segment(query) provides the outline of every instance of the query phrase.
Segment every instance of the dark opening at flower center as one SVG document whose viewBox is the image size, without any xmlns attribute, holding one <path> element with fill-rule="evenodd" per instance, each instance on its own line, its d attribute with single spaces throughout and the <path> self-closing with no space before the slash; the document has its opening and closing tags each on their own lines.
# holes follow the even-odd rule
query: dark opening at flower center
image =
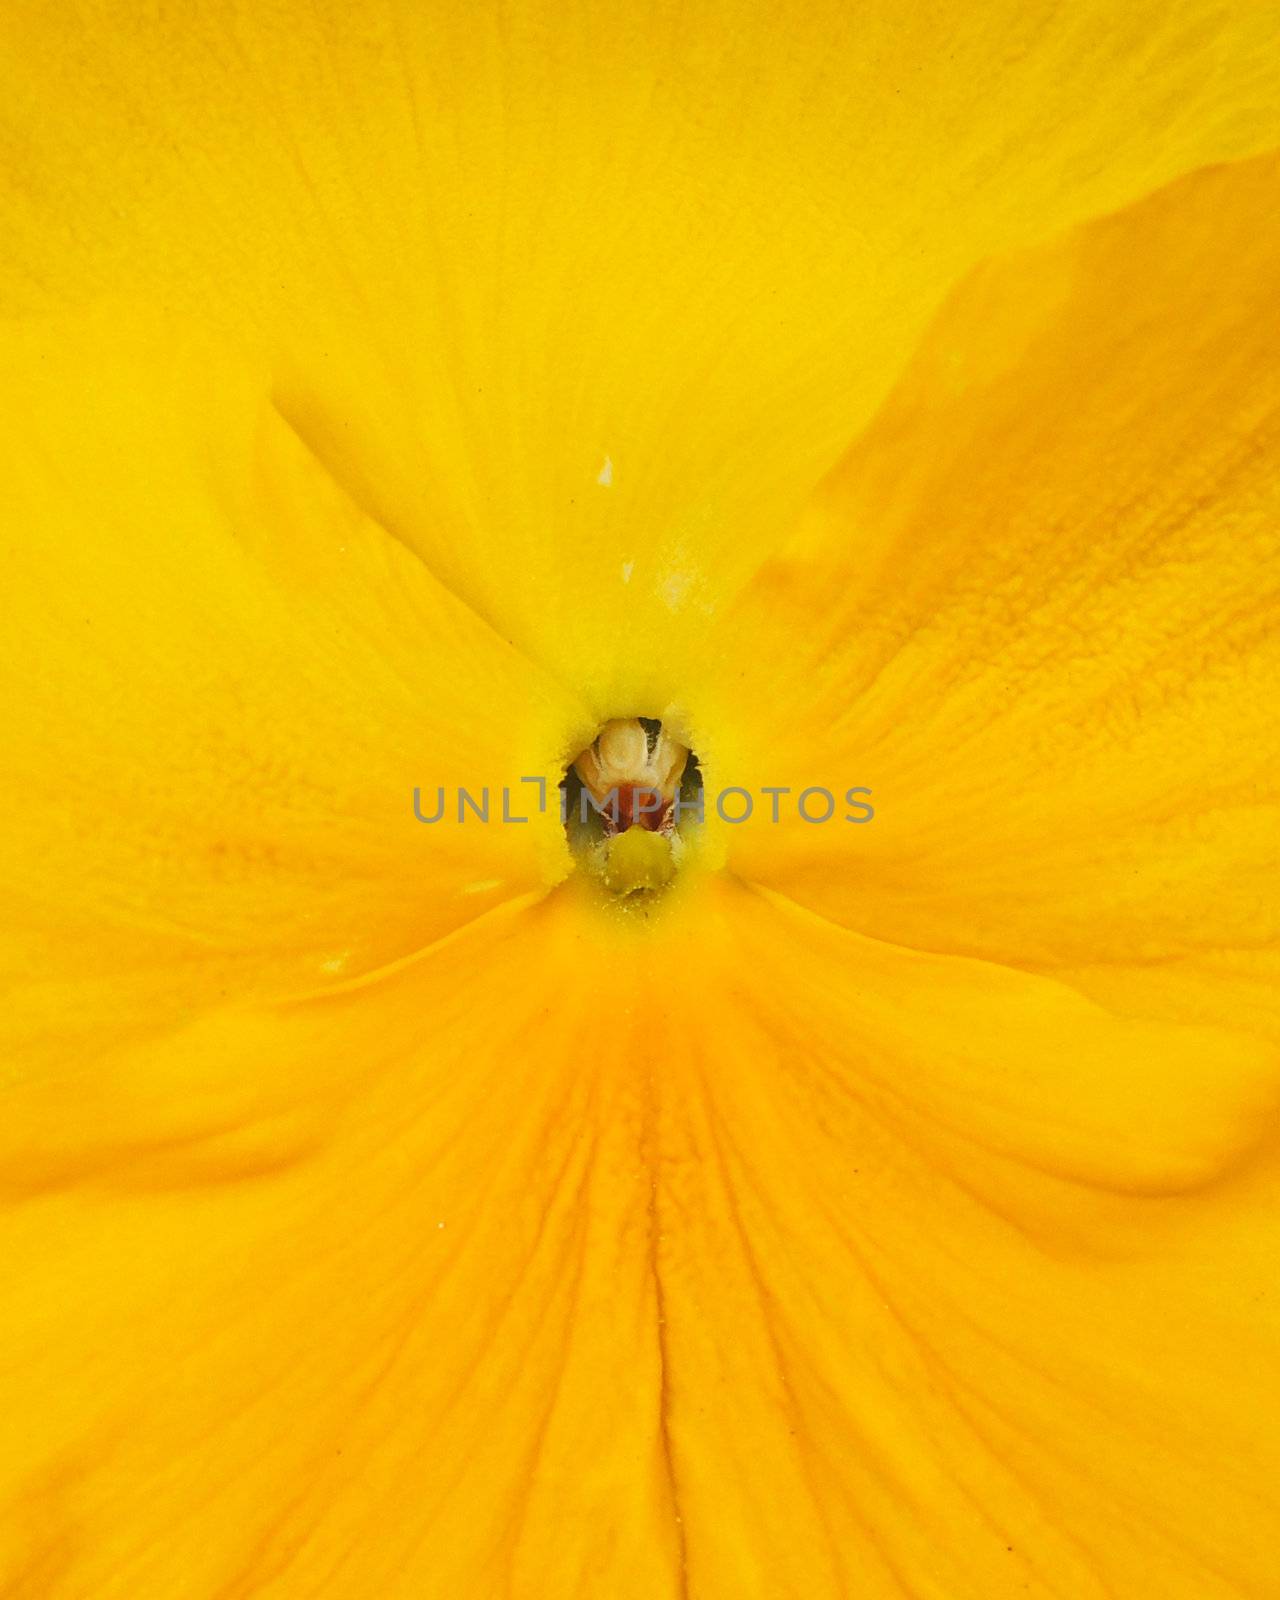
<svg viewBox="0 0 1280 1600">
<path fill-rule="evenodd" d="M 702 780 L 697 758 L 655 719 L 636 717 L 610 720 L 565 771 L 563 812 L 568 840 L 584 871 L 601 880 L 610 893 L 621 896 L 652 893 L 666 886 L 675 875 L 692 829 L 702 818 Z"/>
</svg>

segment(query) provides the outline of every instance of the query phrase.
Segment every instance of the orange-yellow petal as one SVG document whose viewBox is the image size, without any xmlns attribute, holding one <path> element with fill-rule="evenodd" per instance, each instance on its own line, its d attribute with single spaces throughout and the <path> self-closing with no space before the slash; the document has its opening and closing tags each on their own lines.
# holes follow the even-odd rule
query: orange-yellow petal
<svg viewBox="0 0 1280 1600">
<path fill-rule="evenodd" d="M 1268 1600 L 1276 1511 L 1276 1324 L 1261 1220 L 1276 1216 L 1266 1138 L 1276 1072 L 1247 1036 L 1123 1023 L 1046 978 L 892 950 L 741 887 L 704 881 L 681 909 L 644 927 L 600 917 L 566 888 L 537 908 L 502 907 L 391 976 L 299 1004 L 230 1010 L 93 1065 L 62 1097 L 30 1083 L 8 1094 L 0 1168 L 8 1193 L 0 1306 L 9 1586 L 59 1600 L 274 1593 L 348 1600 L 440 1593 L 554 1600 L 587 1592 L 647 1600 L 678 1596 L 983 1600 L 1002 1592 L 1090 1599 L 1149 1591 L 1177 1600 Z M 1131 1111 L 1095 1086 L 1146 1082 L 1162 1061 L 1162 1097 Z"/>
<path fill-rule="evenodd" d="M 1273 1110 L 1257 1089 L 1280 1082 L 1280 1064 L 1243 1034 L 1139 1030 L 1044 979 L 884 947 L 742 890 L 725 890 L 675 961 L 668 1035 L 676 1061 L 664 1110 L 669 1152 L 661 1183 L 670 1424 L 694 1593 L 974 1600 L 1025 1594 L 1059 1600 L 1157 1594 L 1176 1600 L 1267 1600 L 1274 1584 L 1280 1331 L 1270 1286 L 1277 1208 Z M 1168 1194 L 1134 1192 L 1137 1167 L 1172 1160 Z M 1119 1116 L 1118 1090 L 1096 1092 L 1103 1074 L 1150 1090 Z M 1095 1170 L 1069 1169 L 1088 1144 Z"/>
<path fill-rule="evenodd" d="M 0 1291 L 0 1530 L 0 1586 L 13 1595 L 209 1600 L 272 1589 L 282 1596 L 565 1595 L 591 1585 L 638 1600 L 674 1593 L 678 1531 L 662 1437 L 660 1319 L 650 1258 L 652 1187 L 646 1152 L 646 1083 L 620 1066 L 620 1044 L 605 1033 L 586 1051 L 595 1018 L 578 923 L 505 907 L 474 923 L 395 975 L 324 999 L 253 1011 L 232 1008 L 91 1062 L 56 1088 L 35 1080 L 9 1088 L 0 1127 L 3 1281 Z M 585 981 L 554 993 L 575 969 Z"/>
</svg>

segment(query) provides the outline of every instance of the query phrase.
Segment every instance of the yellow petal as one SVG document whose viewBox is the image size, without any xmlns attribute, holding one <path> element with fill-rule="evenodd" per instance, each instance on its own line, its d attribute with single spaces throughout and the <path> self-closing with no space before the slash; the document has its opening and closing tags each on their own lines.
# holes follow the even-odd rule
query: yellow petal
<svg viewBox="0 0 1280 1600">
<path fill-rule="evenodd" d="M 556 746 L 583 713 L 346 499 L 270 404 L 269 374 L 190 330 L 102 317 L 43 322 L 6 332 L 0 515 L 8 532 L 0 671 L 6 709 L 0 877 L 5 903 L 0 949 L 6 976 L 23 979 L 22 1006 L 38 1053 L 41 1019 L 65 1015 L 72 979 L 83 985 L 72 1008 L 87 1036 L 242 993 L 279 994 L 330 984 L 417 949 L 500 901 L 541 887 L 568 863 L 555 819 L 515 826 L 456 821 L 455 788 L 488 789 L 495 819 L 504 785 L 514 787 L 512 814 L 530 814 L 524 774 L 554 781 L 567 755 Z M 437 828 L 416 819 L 414 786 L 429 817 L 438 785 L 447 786 L 450 815 Z"/>
<path fill-rule="evenodd" d="M 678 1534 L 661 1437 L 659 1320 L 649 1256 L 650 1173 L 644 1157 L 644 1084 L 620 1068 L 608 1030 L 584 1050 L 594 1019 L 577 917 L 556 920 L 500 907 L 392 978 L 320 1001 L 206 1018 L 101 1061 L 55 1088 L 31 1081 L 6 1095 L 0 1170 L 9 1198 L 3 1231 L 0 1572 L 9 1591 L 65 1600 L 86 1596 L 211 1597 L 278 1585 L 281 1595 L 571 1595 L 590 1573 L 608 1593 L 645 1600 L 671 1592 Z M 577 969 L 584 981 L 557 998 L 551 985 Z"/>
<path fill-rule="evenodd" d="M 226 0 L 170 18 L 95 1 L 73 10 L 24 2 L 6 7 L 5 97 L 11 116 L 4 209 L 9 261 L 0 294 L 6 310 L 123 291 L 262 331 L 276 345 L 281 408 L 362 505 L 424 555 L 442 580 L 570 683 L 587 683 L 597 717 L 652 713 L 689 698 L 689 653 L 735 584 L 776 540 L 781 522 L 877 404 L 948 287 L 980 259 L 1122 205 L 1187 170 L 1254 152 L 1280 141 L 1280 63 L 1266 4 L 1021 0 L 767 6 L 757 0 L 608 7 L 595 0 L 269 7 Z"/>
<path fill-rule="evenodd" d="M 734 870 L 780 889 L 849 927 L 902 943 L 1078 974 L 1110 1002 L 1139 1012 L 1280 1027 L 1274 1003 L 1280 930 L 1274 898 L 1261 889 L 1280 870 L 1280 386 L 1278 166 L 1270 159 L 1198 175 L 1050 250 L 985 268 L 954 298 L 889 406 L 819 497 L 802 532 L 806 552 L 764 571 L 745 609 L 736 673 L 722 678 L 723 722 L 741 742 L 734 781 L 870 786 L 876 817 L 864 826 L 756 822 L 729 831 Z"/>
<path fill-rule="evenodd" d="M 132 1594 L 169 1600 L 275 1588 L 282 1596 L 507 1595 L 547 1600 L 588 1592 L 644 1600 L 694 1594 L 809 1600 L 1025 1592 L 1086 1598 L 1153 1591 L 1172 1600 L 1266 1600 L 1275 1509 L 1275 1316 L 1258 1225 L 1276 1211 L 1248 1167 L 1268 1119 L 1256 1046 L 1223 1033 L 1122 1025 L 1049 980 L 884 948 L 758 894 L 706 880 L 679 917 L 594 921 L 567 890 L 537 908 L 500 908 L 392 976 L 302 1004 L 226 1012 L 95 1065 L 61 1095 L 33 1082 L 8 1095 L 0 1170 L 15 1201 L 3 1222 L 1 1482 L 13 1514 L 7 1579 L 54 1600 Z M 1162 1093 L 1128 1112 L 1115 1086 L 1149 1084 L 1153 1058 L 1165 1066 Z"/>
<path fill-rule="evenodd" d="M 608 920 L 568 892 L 459 926 L 498 898 L 531 897 L 564 862 L 555 828 L 441 840 L 391 808 L 428 759 L 443 783 L 547 774 L 588 742 L 598 718 L 679 706 L 729 754 L 759 755 L 771 724 L 854 754 L 844 656 L 813 629 L 796 660 L 693 683 L 705 633 L 809 481 L 872 406 L 949 282 L 979 258 L 1275 138 L 1265 12 L 1005 8 L 902 18 L 804 12 L 783 51 L 764 12 L 497 13 L 208 13 L 181 27 L 114 15 L 68 40 L 28 17 L 9 114 L 31 130 L 6 207 L 25 279 L 4 278 L 5 307 L 126 291 L 214 321 L 194 356 L 138 313 L 14 338 L 4 517 L 20 534 L 5 682 L 17 688 L 12 894 L 25 976 L 0 1144 L 5 1212 L 0 1312 L 4 1585 L 55 1600 L 244 1594 L 781 1597 L 1063 1595 L 1267 1600 L 1276 1509 L 1276 1318 L 1269 1305 L 1275 1064 L 1200 966 L 1195 1027 L 1137 1015 L 1164 1003 L 1126 992 L 1117 1018 L 1051 976 L 959 956 L 934 787 L 915 817 L 924 863 L 889 839 L 879 882 L 773 846 L 777 879 L 863 931 L 937 937 L 939 955 L 905 954 L 766 897 L 687 876 L 651 920 Z M 974 950 L 1031 966 L 1132 949 L 1160 883 L 1148 873 L 1132 917 L 1101 923 L 1084 859 L 1059 942 L 1035 947 L 1017 895 L 991 895 Z M 1030 389 L 1008 350 L 1032 339 L 1062 388 L 1076 375 L 1035 309 L 1048 279 L 959 380 L 1016 435 Z M 900 786 L 981 740 L 991 700 L 925 651 L 905 674 L 959 699 L 898 741 Z M 1232 351 L 1217 399 L 1252 434 L 1267 400 L 1249 361 Z M 1238 584 L 1224 584 L 1214 613 L 1169 613 L 1246 656 Z M 1172 323 L 1186 240 L 1170 224 L 1153 317 Z M 938 864 L 937 904 L 917 918 L 895 875 Z M 1043 825 L 1043 745 L 1008 764 Z M 938 596 L 925 577 L 885 613 L 920 628 Z M 1216 261 L 1210 284 L 1264 315 L 1270 302 Z M 1159 718 L 1150 748 L 1121 745 L 1126 773 L 1179 747 Z M 1167 776 L 1116 801 L 1116 816 L 1169 805 Z M 1241 202 L 1240 271 L 1257 259 L 1259 196 Z M 1039 712 L 1058 710 L 1064 651 L 1053 649 Z M 1215 926 L 1266 934 L 1239 897 Z M 821 526 L 808 546 L 826 601 L 833 588 Z M 1154 924 L 1157 954 L 1185 922 L 1189 899 Z M 868 551 L 892 553 L 900 527 L 880 515 Z M 1254 860 L 1248 831 L 1229 835 L 1232 872 Z M 347 992 L 268 1006 L 350 974 Z M 1155 464 L 1207 431 L 1194 417 Z M 1134 272 L 1127 238 L 1101 266 Z M 884 705 L 915 714 L 892 674 Z M 840 480 L 831 537 L 848 543 Z"/>
<path fill-rule="evenodd" d="M 1269 1286 L 1277 1207 L 1274 1155 L 1258 1164 L 1273 1121 L 1260 1100 L 1238 1101 L 1233 1135 L 1213 1107 L 1225 1108 L 1261 1063 L 1247 1039 L 1191 1042 L 1080 1012 L 1067 991 L 1043 980 L 880 947 L 774 903 L 752 909 L 741 891 L 724 895 L 722 938 L 700 925 L 673 961 L 672 1033 L 684 1069 L 663 1110 L 673 1154 L 661 1188 L 670 1426 L 695 1593 L 928 1597 L 1169 1595 L 1177 1600 L 1265 1600 L 1273 1588 L 1279 1327 Z M 1146 1199 L 1120 1192 L 1143 1140 L 1153 1161 L 1195 1146 L 1217 1182 L 1190 1195 Z M 1056 1125 L 1066 1155 L 1091 1117 L 1098 1155 L 1118 1179 L 1113 1197 L 1063 1180 L 1032 1155 Z M 993 1120 L 1018 1109 L 1028 1159 L 991 1159 Z M 1118 1080 L 1152 1090 L 1127 1121 L 1112 1121 L 1103 1063 Z M 1108 1124 L 1129 1139 L 1129 1151 L 1100 1141 Z"/>
</svg>

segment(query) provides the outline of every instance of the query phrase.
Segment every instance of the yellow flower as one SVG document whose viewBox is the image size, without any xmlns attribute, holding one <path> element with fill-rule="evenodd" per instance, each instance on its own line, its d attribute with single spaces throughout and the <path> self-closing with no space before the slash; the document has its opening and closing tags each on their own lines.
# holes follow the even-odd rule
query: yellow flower
<svg viewBox="0 0 1280 1600">
<path fill-rule="evenodd" d="M 1270 5 L 1209 0 L 608 4 L 603 0 L 55 6 L 19 0 L 3 16 L 3 337 L 4 1037 L 0 1123 L 0 1593 L 8 1600 L 666 1600 L 1001 1600 L 1271 1600 L 1280 1507 L 1276 945 L 1280 453 L 1280 66 Z M 550 791 L 605 724 L 642 716 L 693 752 L 707 794 L 780 790 L 779 813 L 629 832 L 602 885 L 575 862 L 554 806 L 522 823 L 416 819 L 411 794 Z M 673 788 L 679 756 L 634 748 L 619 763 Z M 832 820 L 805 821 L 794 803 L 807 787 L 841 798 Z M 871 789 L 871 822 L 845 822 L 844 791 Z"/>
</svg>

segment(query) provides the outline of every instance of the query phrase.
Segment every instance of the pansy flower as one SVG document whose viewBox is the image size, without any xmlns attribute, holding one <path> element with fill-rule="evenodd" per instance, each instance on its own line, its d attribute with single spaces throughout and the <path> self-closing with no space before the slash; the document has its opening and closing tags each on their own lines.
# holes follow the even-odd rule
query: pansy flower
<svg viewBox="0 0 1280 1600">
<path fill-rule="evenodd" d="M 4 764 L 0 1171 L 0 1593 L 8 1600 L 1003 1600 L 1271 1600 L 1280 1480 L 1276 975 L 1280 628 L 1280 64 L 1272 7 L 1247 0 L 608 3 L 604 0 L 201 0 L 185 6 L 9 3 L 0 120 Z"/>
</svg>

